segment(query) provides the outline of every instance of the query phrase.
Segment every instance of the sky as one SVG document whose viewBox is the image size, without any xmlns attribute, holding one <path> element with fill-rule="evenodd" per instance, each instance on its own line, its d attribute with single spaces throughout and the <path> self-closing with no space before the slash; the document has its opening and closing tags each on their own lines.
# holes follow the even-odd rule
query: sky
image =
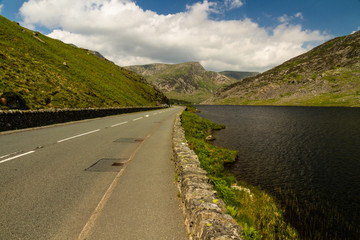
<svg viewBox="0 0 360 240">
<path fill-rule="evenodd" d="M 39 31 L 53 38 L 85 48 L 97 51 L 110 60 L 121 66 L 155 63 L 180 63 L 190 61 L 200 62 L 207 70 L 221 71 L 226 70 L 263 72 L 309 50 L 318 45 L 332 38 L 350 34 L 360 29 L 360 0 L 170 0 L 31 0 L 0 0 L 0 14 L 11 20 L 19 22 L 22 26 Z"/>
</svg>

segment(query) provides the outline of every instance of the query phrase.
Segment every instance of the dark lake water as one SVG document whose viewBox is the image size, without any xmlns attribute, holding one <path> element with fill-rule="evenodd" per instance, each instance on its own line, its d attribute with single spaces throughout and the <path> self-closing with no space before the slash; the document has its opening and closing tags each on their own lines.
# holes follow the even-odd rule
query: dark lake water
<svg viewBox="0 0 360 240">
<path fill-rule="evenodd" d="M 260 187 L 276 197 L 286 211 L 286 218 L 299 232 L 303 239 L 360 239 L 360 108 L 283 107 L 255 106 L 202 106 L 196 106 L 201 112 L 197 114 L 218 123 L 226 124 L 226 129 L 215 133 L 216 140 L 213 144 L 239 151 L 238 160 L 229 170 L 239 179 Z"/>
</svg>

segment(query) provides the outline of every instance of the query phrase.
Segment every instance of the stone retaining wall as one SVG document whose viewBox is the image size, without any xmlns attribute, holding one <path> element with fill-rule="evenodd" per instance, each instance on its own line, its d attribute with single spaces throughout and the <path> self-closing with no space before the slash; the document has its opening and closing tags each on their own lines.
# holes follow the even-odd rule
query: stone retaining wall
<svg viewBox="0 0 360 240">
<path fill-rule="evenodd" d="M 180 114 L 176 118 L 173 131 L 173 149 L 177 178 L 177 183 L 181 196 L 183 204 L 183 211 L 185 219 L 185 224 L 191 240 L 220 240 L 241 239 L 241 228 L 229 214 L 226 214 L 226 207 L 223 200 L 219 199 L 217 192 L 214 190 L 205 170 L 200 167 L 200 163 L 196 154 L 189 147 L 186 141 L 184 131 L 181 125 Z"/>
<path fill-rule="evenodd" d="M 58 123 L 61 123 L 86 119 L 101 117 L 113 115 L 151 110 L 159 109 L 164 107 L 134 107 L 130 108 L 108 108 L 86 109 L 56 109 L 34 110 L 12 110 L 0 111 L 0 131 L 5 131 L 10 130 L 27 128 L 36 127 Z"/>
</svg>

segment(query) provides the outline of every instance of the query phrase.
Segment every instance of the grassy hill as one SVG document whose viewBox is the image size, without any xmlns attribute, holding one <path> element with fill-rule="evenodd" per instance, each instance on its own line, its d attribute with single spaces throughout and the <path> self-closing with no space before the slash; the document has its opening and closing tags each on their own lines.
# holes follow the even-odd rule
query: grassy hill
<svg viewBox="0 0 360 240">
<path fill-rule="evenodd" d="M 149 106 L 167 102 L 167 98 L 160 92 L 156 90 L 137 74 L 122 68 L 105 59 L 98 56 L 96 52 L 84 49 L 52 39 L 41 34 L 22 27 L 0 15 L 0 109 L 18 108 L 27 109 L 52 108 L 76 108 L 99 107 L 145 106 Z"/>
<path fill-rule="evenodd" d="M 153 85 L 165 93 L 166 96 L 171 99 L 185 101 L 193 103 L 199 103 L 211 97 L 214 92 L 219 88 L 230 84 L 236 81 L 227 77 L 224 75 L 211 71 L 206 71 L 200 63 L 196 62 L 186 62 L 188 63 L 174 64 L 154 64 L 131 66 L 125 67 L 142 75 Z"/>
<path fill-rule="evenodd" d="M 306 53 L 292 59 L 262 74 L 256 76 L 243 79 L 238 82 L 217 91 L 213 98 L 208 101 L 208 103 L 217 104 L 261 105 L 294 105 L 317 106 L 355 106 L 360 107 L 360 31 L 350 35 L 333 39 L 317 47 Z"/>
</svg>

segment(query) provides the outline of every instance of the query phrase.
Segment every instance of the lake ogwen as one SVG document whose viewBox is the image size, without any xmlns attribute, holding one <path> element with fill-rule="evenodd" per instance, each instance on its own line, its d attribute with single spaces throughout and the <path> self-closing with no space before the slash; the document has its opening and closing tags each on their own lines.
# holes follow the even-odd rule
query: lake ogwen
<svg viewBox="0 0 360 240">
<path fill-rule="evenodd" d="M 299 232 L 302 239 L 360 239 L 360 108 L 312 107 L 283 107 L 261 106 L 214 106 L 198 105 L 199 116 L 209 119 L 217 123 L 226 124 L 226 129 L 215 133 L 215 145 L 230 148 L 238 151 L 238 161 L 228 168 L 237 178 L 253 185 L 258 186 L 276 197 L 286 211 L 286 218 Z"/>
</svg>

